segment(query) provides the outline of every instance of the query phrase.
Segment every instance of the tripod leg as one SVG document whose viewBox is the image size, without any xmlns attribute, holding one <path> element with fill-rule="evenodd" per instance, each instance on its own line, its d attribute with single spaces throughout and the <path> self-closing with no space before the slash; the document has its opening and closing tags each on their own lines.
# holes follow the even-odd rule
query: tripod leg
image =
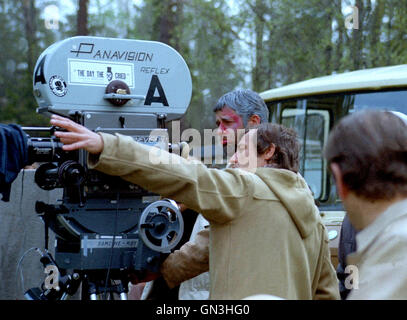
<svg viewBox="0 0 407 320">
<path fill-rule="evenodd" d="M 127 297 L 128 289 L 128 279 L 127 277 L 123 277 L 120 281 L 119 279 L 119 283 L 117 287 L 118 288 L 118 292 L 120 295 L 120 300 L 128 300 L 128 295 Z"/>
<path fill-rule="evenodd" d="M 99 296 L 94 293 L 93 293 L 89 295 L 90 300 L 99 300 L 98 297 Z"/>
<path fill-rule="evenodd" d="M 99 300 L 99 296 L 97 288 L 97 286 L 94 282 L 90 281 L 89 276 L 86 274 L 83 275 L 82 288 L 82 295 L 81 299 L 84 300 Z"/>
<path fill-rule="evenodd" d="M 88 287 L 89 299 L 92 300 L 99 300 L 99 296 L 96 284 L 88 281 Z"/>
</svg>

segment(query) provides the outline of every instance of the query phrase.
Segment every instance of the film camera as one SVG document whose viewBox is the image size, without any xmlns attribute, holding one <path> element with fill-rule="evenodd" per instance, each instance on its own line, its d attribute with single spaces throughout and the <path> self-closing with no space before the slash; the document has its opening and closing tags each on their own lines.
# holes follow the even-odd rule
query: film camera
<svg viewBox="0 0 407 320">
<path fill-rule="evenodd" d="M 50 284 L 28 290 L 25 295 L 29 299 L 59 300 L 73 295 L 82 284 L 82 298 L 96 299 L 104 292 L 115 292 L 125 300 L 129 273 L 136 273 L 141 280 L 145 271 L 158 272 L 162 258 L 177 246 L 183 234 L 184 221 L 176 203 L 169 199 L 161 199 L 156 195 L 124 180 L 87 168 L 85 151 L 66 152 L 62 150 L 62 145 L 51 133 L 59 128 L 25 128 L 23 130 L 29 135 L 28 150 L 30 163 L 41 163 L 35 174 L 35 183 L 44 190 L 63 188 L 63 196 L 59 204 L 36 203 L 36 210 L 44 221 L 46 247 L 48 242 L 48 227 L 56 234 L 55 257 L 50 256 L 47 246 L 41 261 L 45 267 L 57 267 L 59 277 Z M 182 144 L 170 145 L 165 122 L 180 118 L 185 112 L 191 99 L 192 85 L 189 69 L 181 56 L 171 47 L 159 42 L 91 37 L 74 37 L 53 44 L 41 54 L 36 65 L 33 78 L 34 94 L 38 104 L 37 112 L 44 115 L 57 114 L 70 118 L 96 132 L 117 133 L 132 136 L 136 141 L 166 149 L 172 152 L 181 152 Z M 31 134 L 36 131 L 45 131 L 50 134 L 46 137 L 35 137 Z"/>
</svg>

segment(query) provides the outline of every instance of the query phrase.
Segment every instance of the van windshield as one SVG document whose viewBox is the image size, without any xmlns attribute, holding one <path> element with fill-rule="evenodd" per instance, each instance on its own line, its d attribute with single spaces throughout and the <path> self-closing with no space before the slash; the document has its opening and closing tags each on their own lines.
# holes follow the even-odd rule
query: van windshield
<svg viewBox="0 0 407 320">
<path fill-rule="evenodd" d="M 366 109 L 371 109 L 386 110 L 397 111 L 407 113 L 407 90 L 403 90 L 401 91 L 388 91 L 367 93 L 363 93 L 350 95 L 351 99 L 349 107 L 349 112 L 353 112 Z"/>
<path fill-rule="evenodd" d="M 304 177 L 313 193 L 315 198 L 323 205 L 324 203 L 328 206 L 341 206 L 340 201 L 336 194 L 335 185 L 330 177 L 325 160 L 323 157 L 323 148 L 326 142 L 331 128 L 343 117 L 350 113 L 368 109 L 385 110 L 398 111 L 407 114 L 407 89 L 400 90 L 351 93 L 343 93 L 293 98 L 285 100 L 269 102 L 268 105 L 271 113 L 272 121 L 281 123 L 287 127 L 294 128 L 297 132 L 301 143 L 300 164 L 300 172 Z"/>
</svg>

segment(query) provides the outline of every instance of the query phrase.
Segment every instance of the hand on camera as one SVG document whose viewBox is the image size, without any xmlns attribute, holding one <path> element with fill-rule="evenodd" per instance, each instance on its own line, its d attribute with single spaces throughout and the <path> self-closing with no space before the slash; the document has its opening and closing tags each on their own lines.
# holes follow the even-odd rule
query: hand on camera
<svg viewBox="0 0 407 320">
<path fill-rule="evenodd" d="M 162 274 L 157 272 L 157 273 L 149 271 L 142 271 L 144 272 L 138 271 L 140 272 L 133 272 L 129 273 L 129 279 L 132 284 L 136 284 L 144 282 L 148 282 L 156 279 L 160 277 L 161 275 Z"/>
<path fill-rule="evenodd" d="M 102 137 L 98 134 L 75 122 L 67 118 L 55 115 L 52 115 L 50 123 L 55 126 L 66 129 L 68 132 L 57 131 L 53 134 L 59 138 L 64 145 L 62 150 L 69 151 L 80 149 L 84 149 L 92 154 L 100 154 L 103 150 L 103 141 Z"/>
<path fill-rule="evenodd" d="M 182 212 L 184 211 L 189 208 L 184 204 L 182 203 L 177 203 L 178 206 L 181 213 Z"/>
</svg>

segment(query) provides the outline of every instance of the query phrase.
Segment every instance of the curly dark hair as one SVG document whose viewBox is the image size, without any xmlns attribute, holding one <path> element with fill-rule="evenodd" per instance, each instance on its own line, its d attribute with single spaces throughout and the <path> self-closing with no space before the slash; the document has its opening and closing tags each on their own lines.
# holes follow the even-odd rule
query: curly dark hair
<svg viewBox="0 0 407 320">
<path fill-rule="evenodd" d="M 329 163 L 337 163 L 342 173 L 344 184 L 352 191 L 370 201 L 379 200 L 389 200 L 398 195 L 407 196 L 407 126 L 399 117 L 390 112 L 368 110 L 357 112 L 342 119 L 332 130 L 323 154 Z"/>
<path fill-rule="evenodd" d="M 268 161 L 268 166 L 281 169 L 286 169 L 297 173 L 299 169 L 299 157 L 300 145 L 298 140 L 296 131 L 294 129 L 288 128 L 280 124 L 270 123 L 263 123 L 254 128 L 257 129 L 257 151 L 258 155 L 263 155 L 273 143 L 275 147 L 275 151 L 273 157 Z"/>
</svg>

